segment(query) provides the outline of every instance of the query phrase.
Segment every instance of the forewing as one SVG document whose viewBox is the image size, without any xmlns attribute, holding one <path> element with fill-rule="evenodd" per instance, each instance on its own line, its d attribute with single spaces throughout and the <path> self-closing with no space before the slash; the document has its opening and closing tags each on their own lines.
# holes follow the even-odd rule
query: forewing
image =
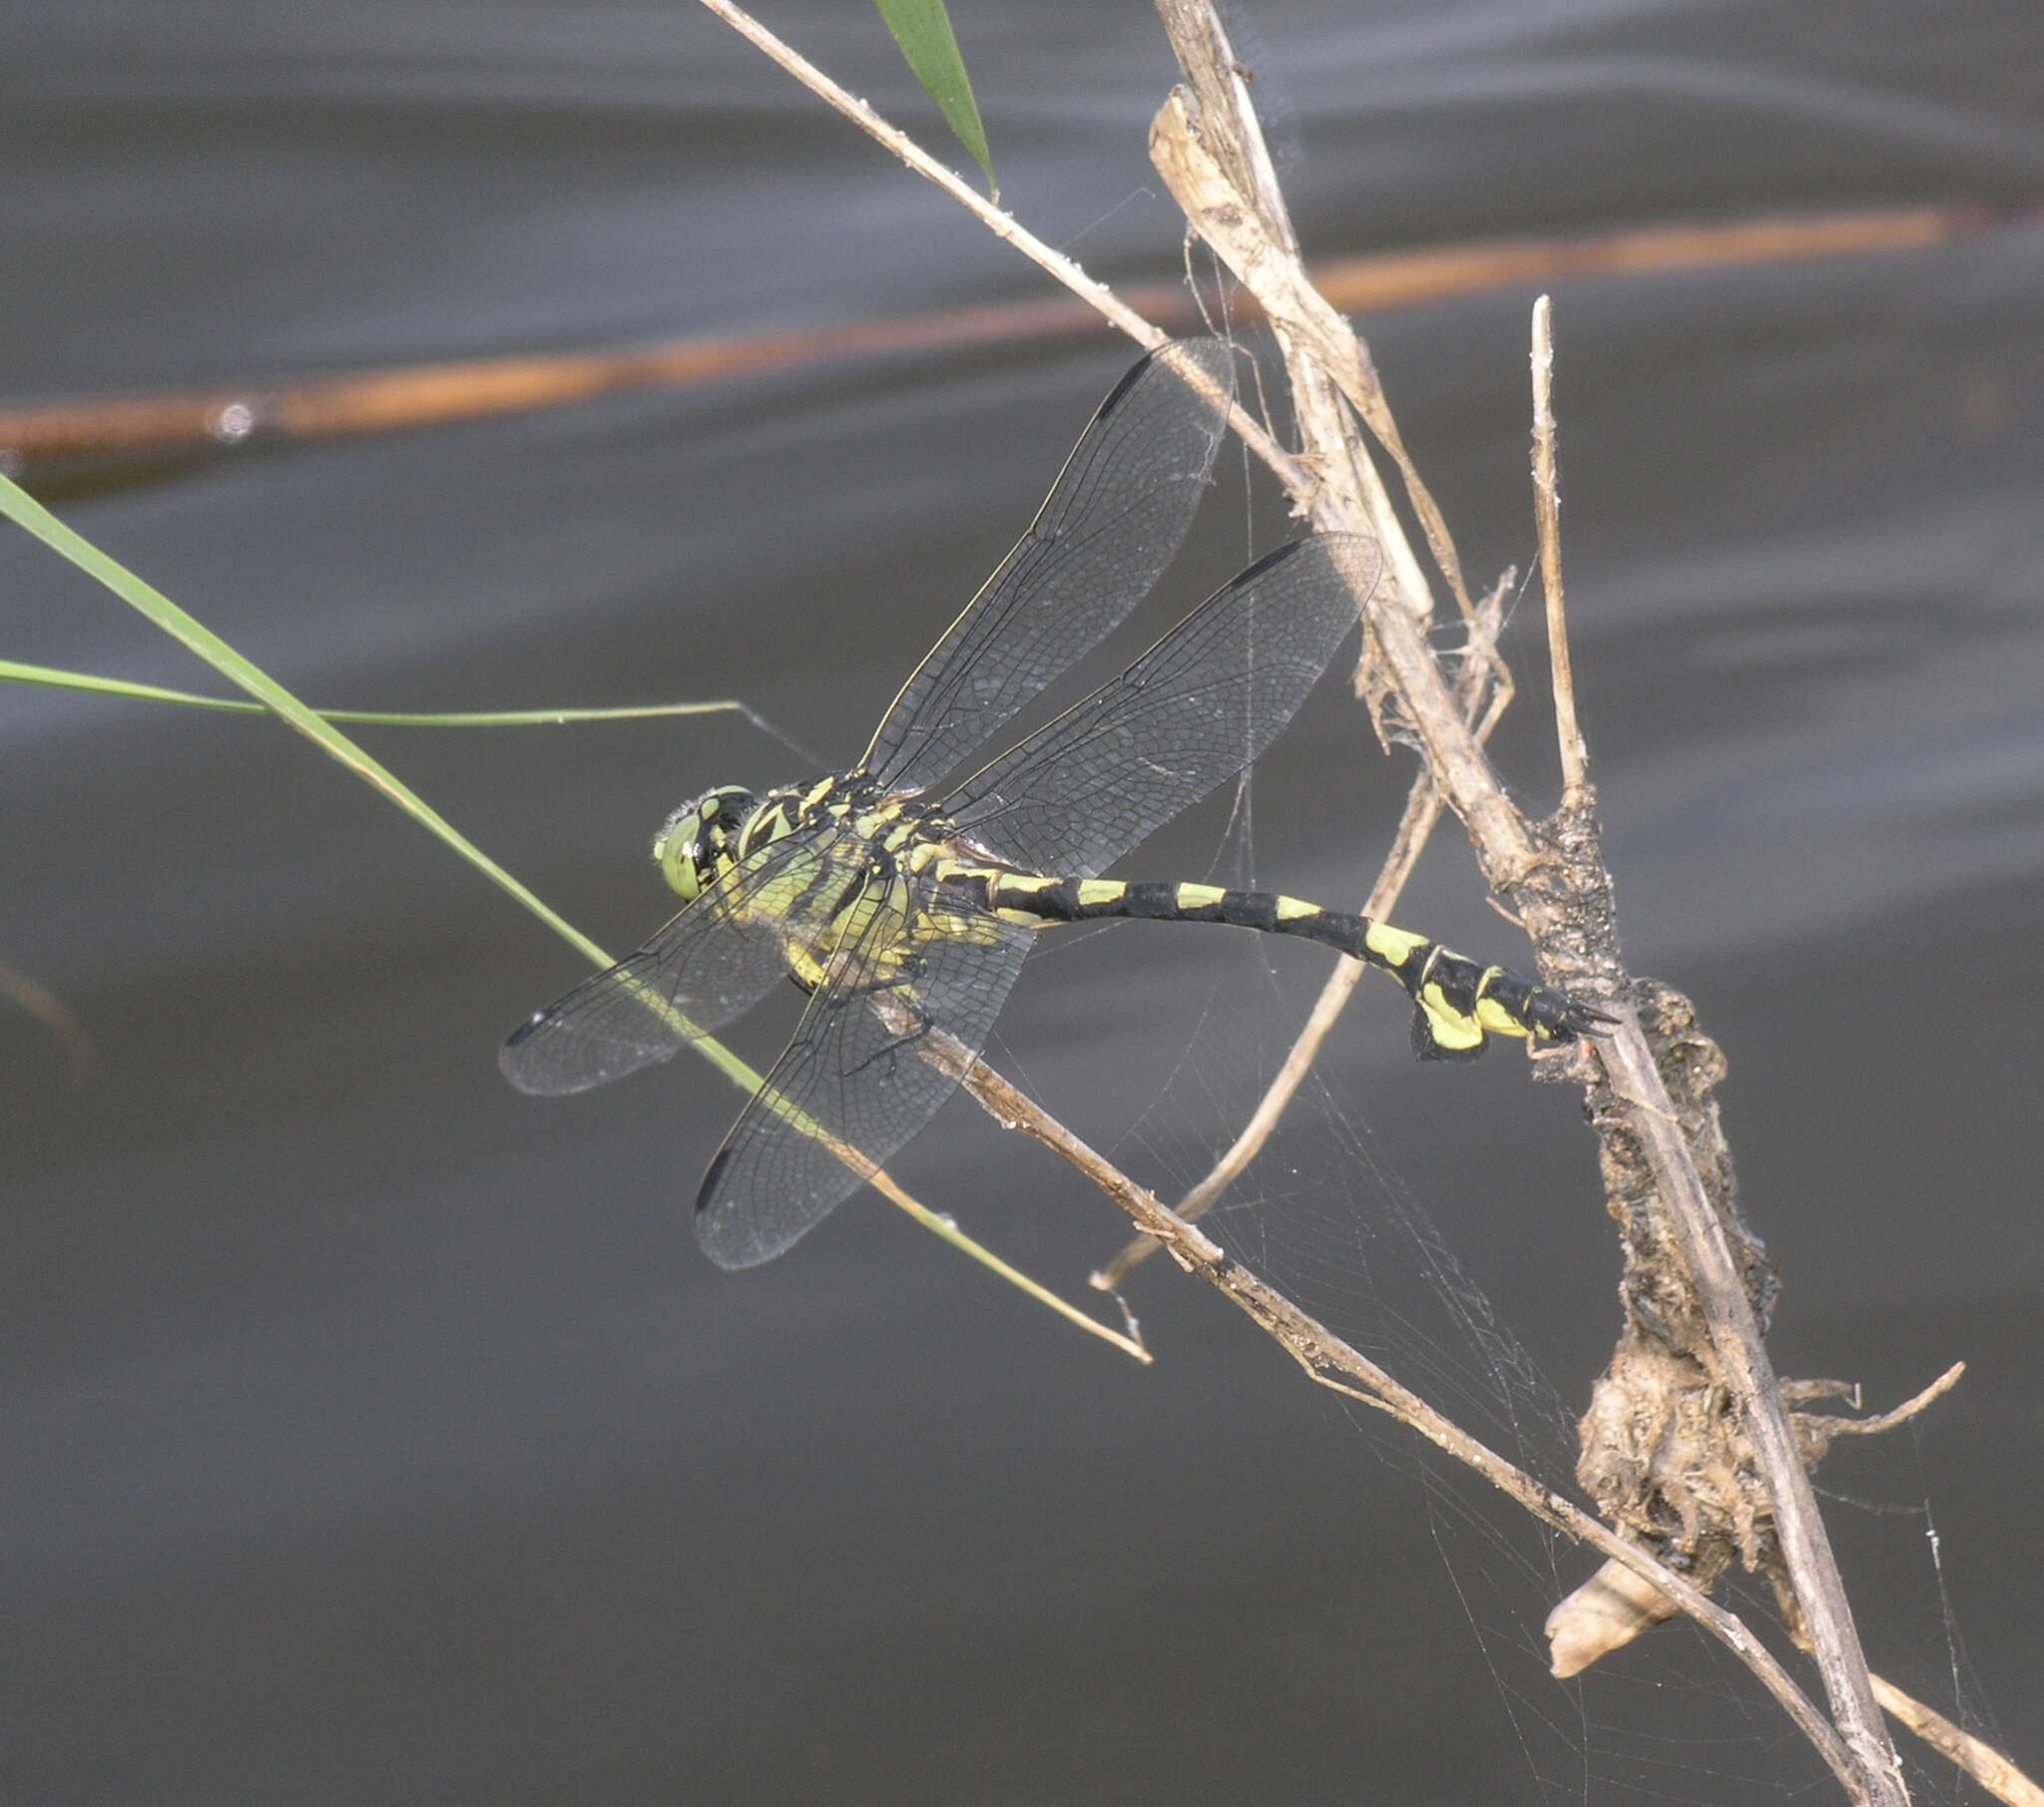
<svg viewBox="0 0 2044 1807">
<path fill-rule="evenodd" d="M 923 880 L 898 879 L 868 916 L 857 942 L 834 957 L 829 976 L 810 1000 L 793 1040 L 732 1130 L 706 1176 L 698 1202 L 697 1232 L 707 1254 L 727 1269 L 754 1266 L 782 1252 L 859 1186 L 932 1119 L 984 1045 L 1030 946 L 1032 934 Z"/>
<path fill-rule="evenodd" d="M 1234 370 L 1228 345 L 1212 338 L 1173 342 L 1144 358 L 1117 384 L 1078 443 L 1032 526 L 907 680 L 881 722 L 862 764 L 893 791 L 917 793 L 954 768 L 1046 685 L 1103 640 L 1149 591 L 1184 544 L 1223 435 Z"/>
<path fill-rule="evenodd" d="M 1089 878 L 1224 781 L 1246 769 L 1295 712 L 1354 623 L 1382 568 L 1376 542 L 1362 536 L 1326 535 L 1295 541 L 1254 565 L 1201 605 L 1123 674 L 967 780 L 943 808 L 967 838 L 1000 860 L 1038 872 Z"/>
<path fill-rule="evenodd" d="M 789 972 L 787 936 L 809 943 L 825 930 L 831 908 L 860 882 L 861 869 L 853 851 L 834 836 L 784 838 L 757 850 L 663 927 L 645 946 L 615 966 L 581 984 L 518 1028 L 500 1051 L 500 1067 L 514 1086 L 528 1094 L 555 1095 L 582 1092 L 670 1058 L 694 1037 L 714 1033 L 751 1008 Z"/>
</svg>

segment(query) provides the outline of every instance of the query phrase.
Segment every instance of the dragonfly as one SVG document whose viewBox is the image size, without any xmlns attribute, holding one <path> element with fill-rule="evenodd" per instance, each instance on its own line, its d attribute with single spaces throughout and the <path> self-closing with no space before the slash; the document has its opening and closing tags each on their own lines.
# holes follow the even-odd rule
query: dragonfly
<svg viewBox="0 0 2044 1807">
<path fill-rule="evenodd" d="M 718 785 L 673 811 L 653 840 L 652 855 L 683 907 L 636 952 L 527 1019 L 504 1043 L 499 1064 L 514 1087 L 533 1095 L 577 1094 L 663 1061 L 736 1020 L 790 977 L 808 998 L 790 1041 L 711 1161 L 697 1199 L 695 1227 L 707 1255 L 726 1268 L 748 1268 L 783 1253 L 927 1126 L 982 1050 L 1040 930 L 1116 918 L 1224 924 L 1327 945 L 1391 976 L 1413 1000 L 1412 1047 L 1420 1059 L 1471 1060 L 1497 1035 L 1549 1049 L 1599 1031 L 1608 1018 L 1566 994 L 1390 925 L 1277 893 L 1099 876 L 1154 831 L 1251 765 L 1303 702 L 1371 596 L 1382 570 L 1376 542 L 1360 535 L 1311 535 L 1277 549 L 1213 594 L 1118 676 L 994 758 L 970 764 L 990 737 L 1125 620 L 1180 551 L 1212 473 L 1233 392 L 1234 352 L 1219 338 L 1169 342 L 1134 365 L 1100 405 L 1029 529 L 901 686 L 855 766 L 765 793 Z"/>
</svg>

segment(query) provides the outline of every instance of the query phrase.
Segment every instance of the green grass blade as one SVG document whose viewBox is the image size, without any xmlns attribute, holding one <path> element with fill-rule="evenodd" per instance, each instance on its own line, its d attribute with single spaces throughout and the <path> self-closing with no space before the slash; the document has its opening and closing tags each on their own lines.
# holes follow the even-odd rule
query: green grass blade
<svg viewBox="0 0 2044 1807">
<path fill-rule="evenodd" d="M 110 591 L 253 696 L 347 769 L 379 791 L 596 964 L 609 965 L 611 957 L 445 821 L 391 772 L 176 604 L 68 528 L 10 480 L 0 477 L 0 511 Z"/>
<path fill-rule="evenodd" d="M 613 964 L 611 957 L 457 830 L 379 762 L 175 603 L 70 529 L 12 481 L 0 475 L 0 512 L 132 607 L 396 805 L 600 968 Z M 1027 1277 L 911 1199 L 888 1179 L 882 1190 L 968 1255 L 1083 1329 L 1147 1363 L 1148 1351 Z M 761 1089 L 763 1076 L 712 1037 L 696 1037 L 690 1045 L 749 1095 Z"/>
<path fill-rule="evenodd" d="M 943 0 L 874 0 L 877 8 L 908 64 L 957 137 L 983 170 L 993 202 L 999 202 L 999 193 L 982 124 L 969 79 Z"/>
<path fill-rule="evenodd" d="M 731 698 L 696 702 L 630 706 L 421 713 L 314 708 L 312 712 L 329 722 L 414 727 L 491 727 L 635 720 L 727 712 L 737 713 L 768 732 L 776 731 L 745 703 Z M 271 712 L 265 703 L 210 696 L 166 687 L 0 659 L 0 680 L 167 703 L 215 711 L 264 715 Z"/>
</svg>

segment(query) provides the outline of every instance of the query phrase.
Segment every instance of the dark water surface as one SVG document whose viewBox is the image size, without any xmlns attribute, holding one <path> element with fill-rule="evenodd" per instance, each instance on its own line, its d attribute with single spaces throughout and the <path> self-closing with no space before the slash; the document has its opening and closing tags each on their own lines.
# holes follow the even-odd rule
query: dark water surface
<svg viewBox="0 0 2044 1807">
<path fill-rule="evenodd" d="M 1424 1473 L 1403 1441 L 1352 1425 L 1218 1301 L 1156 1267 L 1133 1294 L 1160 1361 L 1147 1371 L 1070 1331 L 863 1196 L 777 1265 L 731 1277 L 697 1255 L 686 1206 L 737 1099 L 697 1064 L 553 1107 L 512 1095 L 492 1059 L 505 1028 L 579 976 L 577 958 L 352 780 L 268 724 L 57 695 L 0 694 L 0 958 L 68 1001 L 100 1053 L 77 1079 L 38 1022 L 0 1007 L 0 1589 L 7 1629 L 0 1800 L 28 1802 L 1781 1800 L 1815 1772 L 1751 1686 L 1678 1627 L 1566 1688 L 1543 1677 L 1538 1618 L 1591 1566 Z M 1724 1099 L 1752 1217 L 1786 1267 L 1782 1368 L 1857 1379 L 1885 1407 L 1961 1356 L 1970 1378 L 1916 1433 L 1836 1455 L 1821 1476 L 1875 1665 L 2043 1766 L 2044 1335 L 2036 1027 L 2044 997 L 2044 228 L 2027 221 L 1921 254 L 1557 288 L 1576 659 L 1631 961 L 1693 993 L 1734 1068 Z M 183 386 L 256 373 L 808 326 L 1044 291 L 1039 277 L 688 6 L 129 4 L 0 16 L 4 397 Z M 68 517 L 311 700 L 470 709 L 742 694 L 833 761 L 853 754 L 902 674 L 1021 526 L 1123 349 L 869 362 L 419 435 L 166 466 L 63 498 Z M 1793 209 L 1953 200 L 2018 211 L 2044 192 L 2044 25 L 2028 4 L 1966 6 L 1262 4 L 1251 47 L 1312 254 Z M 1527 1447 L 1564 1474 L 1552 1418 L 1580 1410 L 1616 1330 L 1615 1263 L 1574 1102 L 1500 1058 L 1468 1073 L 1410 1069 L 1384 992 L 1359 998 L 1287 1146 L 1253 1177 L 1229 1232 L 1342 1325 L 1450 1373 L 1478 1319 L 1397 1278 L 1416 1264 L 1407 1188 L 1556 1389 L 1517 1388 Z M 1017 992 L 995 1058 L 1148 1179 L 1183 1184 L 1227 1138 L 1321 972 L 1309 951 L 1134 926 L 1040 959 Z M 623 949 L 663 915 L 646 836 L 706 782 L 798 776 L 800 761 L 743 723 L 707 721 L 370 740 L 431 800 L 600 940 Z M 1106 277 L 1171 279 L 1181 230 L 1145 162 L 1144 129 L 1173 72 L 1146 10 L 961 4 L 956 12 L 1013 208 Z M 1393 314 L 1368 328 L 1390 395 L 1478 574 L 1528 562 L 1524 293 Z M 1128 867 L 1161 877 L 1240 869 L 1344 903 L 1375 870 L 1404 783 L 1330 685 L 1260 769 L 1247 844 L 1211 809 Z M 897 1167 L 918 1192 L 1068 1289 L 1119 1242 L 1115 1220 L 1070 1174 L 957 1106 Z M 109 598 L 15 534 L 0 535 L 0 653 L 195 687 L 208 677 Z M 772 20 L 890 113 L 928 120 L 867 8 L 779 5 Z M 1227 478 L 1148 628 L 1285 533 Z M 1511 949 L 1447 831 L 1401 915 L 1478 951 Z M 1523 692 L 1498 754 L 1530 805 L 1555 789 L 1531 608 L 1509 644 Z M 788 1021 L 777 1007 L 736 1039 L 759 1057 Z"/>
</svg>

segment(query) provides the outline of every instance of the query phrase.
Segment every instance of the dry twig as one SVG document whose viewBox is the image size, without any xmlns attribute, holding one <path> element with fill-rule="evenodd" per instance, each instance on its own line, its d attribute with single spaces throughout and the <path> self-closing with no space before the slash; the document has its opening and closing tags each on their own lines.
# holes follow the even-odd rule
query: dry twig
<svg viewBox="0 0 2044 1807">
<path fill-rule="evenodd" d="M 1837 1573 L 1751 1302 L 1637 1021 L 1625 1020 L 1597 1050 L 1610 1086 L 1593 1090 L 1593 1116 L 1608 1152 L 1618 1138 L 1645 1160 L 1743 1425 L 1788 1579 L 1849 1758 L 1853 1799 L 1893 1807 L 1906 1799 Z M 1153 127 L 1153 155 L 1195 226 L 1265 305 L 1292 364 L 1302 437 L 1323 473 L 1333 457 L 1320 370 L 1333 372 L 1351 401 L 1369 418 L 1358 383 L 1376 389 L 1361 351 L 1328 341 L 1339 321 L 1305 294 L 1280 197 L 1232 50 L 1207 0 L 1159 0 L 1159 7 L 1199 104 L 1176 95 Z M 1596 848 L 1593 795 L 1584 781 L 1545 838 L 1521 823 L 1449 699 L 1411 618 L 1384 610 L 1372 624 L 1397 695 L 1496 886 L 1510 896 L 1542 956 L 1543 971 L 1572 990 L 1611 997 L 1620 972 L 1609 884 Z M 1353 520 L 1323 518 L 1341 486 L 1329 481 L 1314 506 L 1318 525 L 1353 528 Z M 1377 521 L 1392 570 L 1406 569 L 1387 542 L 1397 523 Z M 1366 468 L 1359 486 L 1375 500 Z"/>
<path fill-rule="evenodd" d="M 1557 735 L 1563 779 L 1565 809 L 1582 809 L 1588 795 L 1587 750 L 1578 724 L 1566 624 L 1560 546 L 1556 432 L 1552 401 L 1553 352 L 1551 300 L 1544 294 L 1534 302 L 1531 363 L 1533 392 L 1533 493 L 1546 614 Z"/>
<path fill-rule="evenodd" d="M 1238 428 L 1322 530 L 1373 532 L 1385 550 L 1391 595 L 1369 617 L 1362 685 L 1380 714 L 1390 708 L 1422 744 L 1434 782 L 1468 828 L 1488 877 L 1525 922 L 1549 979 L 1579 993 L 1616 1001 L 1621 978 L 1607 879 L 1597 854 L 1593 794 L 1579 762 L 1563 812 L 1537 832 L 1512 808 L 1424 639 L 1430 587 L 1338 396 L 1343 397 L 1398 462 L 1436 562 L 1460 600 L 1459 565 L 1444 525 L 1404 454 L 1364 351 L 1304 279 L 1288 222 L 1227 38 L 1204 0 L 1158 0 L 1194 94 L 1175 94 L 1153 128 L 1153 157 L 1197 229 L 1257 296 L 1286 352 L 1304 456 L 1295 461 L 1238 413 Z M 981 1068 L 967 1074 L 966 1085 L 1000 1120 L 1035 1134 L 1094 1179 L 1185 1266 L 1223 1288 L 1323 1383 L 1353 1387 L 1495 1482 L 1542 1518 L 1591 1543 L 1728 1642 L 1757 1673 L 1835 1770 L 1854 1802 L 1900 1807 L 1906 1798 L 1754 1307 L 1755 1262 L 1737 1257 L 1639 1022 L 1629 1015 L 1597 1050 L 1591 1109 L 1612 1178 L 1634 1173 L 1656 1201 L 1657 1222 L 1680 1260 L 1718 1381 L 1735 1404 L 1746 1453 L 1766 1500 L 1766 1540 L 1779 1539 L 1779 1580 L 1817 1661 L 1837 1727 L 1824 1722 L 1740 1620 L 1638 1549 L 1458 1432 Z M 1064 258 L 1035 243 L 1022 229 L 725 0 L 704 0 L 779 63 L 1147 346 L 1160 336 Z M 1552 468 L 1542 481 L 1555 623 L 1561 622 Z"/>
</svg>

